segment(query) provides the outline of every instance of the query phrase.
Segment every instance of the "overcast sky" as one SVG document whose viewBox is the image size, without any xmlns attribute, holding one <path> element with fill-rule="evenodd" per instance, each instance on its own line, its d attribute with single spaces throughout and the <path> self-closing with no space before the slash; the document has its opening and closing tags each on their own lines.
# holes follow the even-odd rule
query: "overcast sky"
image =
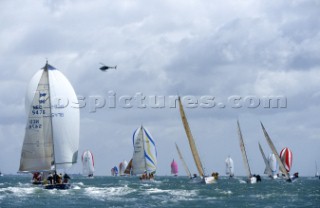
<svg viewBox="0 0 320 208">
<path fill-rule="evenodd" d="M 267 155 L 271 151 L 266 142 L 260 124 L 261 120 L 278 150 L 288 146 L 293 152 L 292 173 L 299 171 L 300 175 L 315 175 L 315 160 L 320 167 L 320 35 L 319 0 L 302 1 L 254 0 L 199 1 L 195 0 L 163 1 L 106 1 L 102 0 L 84 1 L 18 1 L 0 0 L 0 115 L 0 170 L 5 173 L 14 173 L 18 171 L 26 121 L 24 104 L 26 88 L 32 76 L 44 66 L 46 59 L 69 79 L 77 94 L 86 98 L 86 107 L 81 109 L 79 157 L 86 148 L 94 154 L 96 175 L 110 175 L 110 169 L 126 158 L 128 162 L 133 154 L 132 132 L 142 124 L 153 134 L 158 149 L 158 175 L 170 175 L 170 162 L 174 158 L 180 167 L 180 175 L 185 175 L 174 145 L 175 141 L 179 146 L 192 173 L 196 171 L 178 109 L 169 105 L 170 96 L 179 95 L 186 98 L 197 98 L 200 103 L 200 96 L 214 96 L 215 106 L 186 105 L 185 111 L 203 163 L 207 172 L 217 171 L 225 176 L 225 158 L 229 155 L 234 159 L 236 175 L 245 175 L 236 128 L 236 119 L 240 121 L 252 172 L 263 174 L 264 163 L 258 148 L 259 141 Z M 146 108 L 142 108 L 132 100 L 132 108 L 125 108 L 121 96 L 146 95 Z M 111 91 L 115 93 L 116 107 L 111 109 L 107 104 L 93 112 L 91 100 L 95 99 L 108 101 Z M 282 104 L 268 108 L 265 104 L 265 97 L 281 97 Z M 152 103 L 152 96 L 164 96 L 166 106 L 156 109 Z M 117 70 L 99 71 L 100 62 L 110 65 L 118 65 Z M 81 162 L 78 158 L 78 162 L 69 172 L 81 172 Z M 252 102 L 250 106 L 248 97 Z"/>
</svg>

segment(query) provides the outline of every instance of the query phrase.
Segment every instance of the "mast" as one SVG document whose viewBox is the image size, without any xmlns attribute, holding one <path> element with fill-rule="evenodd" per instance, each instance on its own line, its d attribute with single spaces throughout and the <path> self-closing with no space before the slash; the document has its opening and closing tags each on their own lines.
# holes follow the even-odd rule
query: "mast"
<svg viewBox="0 0 320 208">
<path fill-rule="evenodd" d="M 142 144 L 143 150 L 143 152 L 145 152 L 145 139 L 144 134 L 143 127 L 141 124 L 140 130 L 142 133 L 142 142 L 143 146 Z M 147 171 L 147 167 L 146 154 L 144 153 L 144 162 L 145 172 L 149 173 Z"/>
<path fill-rule="evenodd" d="M 260 122 L 266 139 L 272 151 L 275 156 L 277 161 L 279 164 L 280 171 L 285 174 L 286 178 L 290 181 L 291 181 L 289 174 L 285 168 L 283 163 L 282 162 L 276 149 L 267 132 L 262 123 L 263 122 Z"/>
<path fill-rule="evenodd" d="M 244 143 L 243 138 L 241 131 L 240 125 L 238 120 L 237 119 L 238 132 L 240 144 L 241 152 L 242 152 L 242 156 L 244 164 L 248 178 L 251 178 L 252 176 L 250 168 L 248 161 L 246 152 Z"/>
<path fill-rule="evenodd" d="M 54 67 L 50 66 L 48 63 L 48 61 L 46 61 L 46 65 L 43 68 L 46 73 L 47 78 L 48 82 L 48 87 L 49 97 L 48 102 L 49 100 L 49 113 L 50 111 L 49 115 L 50 117 L 49 121 L 50 119 L 51 129 L 51 134 L 52 144 L 53 154 L 54 170 L 56 173 L 56 160 L 55 156 L 54 139 L 53 141 L 54 135 L 53 130 L 52 117 L 51 106 L 52 108 L 51 103 L 51 99 L 50 84 L 48 68 L 54 69 Z"/>
<path fill-rule="evenodd" d="M 200 159 L 196 146 L 195 142 L 190 129 L 185 113 L 183 109 L 183 108 L 180 97 L 178 98 L 179 104 L 179 108 L 182 121 L 182 122 L 184 126 L 185 130 L 189 143 L 192 154 L 197 168 L 198 172 L 200 176 L 204 177 L 204 171 L 203 166 Z"/>
<path fill-rule="evenodd" d="M 190 179 L 191 177 L 191 173 L 188 168 L 181 153 L 179 148 L 177 144 L 175 142 L 175 144 L 179 157 L 181 160 L 183 164 L 183 166 L 186 172 Z"/>
</svg>

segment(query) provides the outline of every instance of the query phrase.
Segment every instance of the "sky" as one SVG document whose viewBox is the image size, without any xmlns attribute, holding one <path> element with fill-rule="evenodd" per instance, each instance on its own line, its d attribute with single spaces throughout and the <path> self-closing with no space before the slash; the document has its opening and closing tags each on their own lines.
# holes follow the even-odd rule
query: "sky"
<svg viewBox="0 0 320 208">
<path fill-rule="evenodd" d="M 155 140 L 158 154 L 158 175 L 170 175 L 170 163 L 174 158 L 180 167 L 179 175 L 185 175 L 174 144 L 178 144 L 191 172 L 197 172 L 177 107 L 171 102 L 177 94 L 182 97 L 187 117 L 203 164 L 208 175 L 214 171 L 225 175 L 225 159 L 229 155 L 234 159 L 236 175 L 245 175 L 237 131 L 237 118 L 241 126 L 250 166 L 253 173 L 263 174 L 265 165 L 258 148 L 259 141 L 267 155 L 271 152 L 260 126 L 261 120 L 279 152 L 284 147 L 290 148 L 293 154 L 292 173 L 299 172 L 302 177 L 315 175 L 315 160 L 320 167 L 320 89 L 320 21 L 319 16 L 320 0 L 284 0 L 263 0 L 259 1 L 219 0 L 136 1 L 74 0 L 40 1 L 5 0 L 0 2 L 0 143 L 0 170 L 6 174 L 17 174 L 26 123 L 25 97 L 28 84 L 33 75 L 45 65 L 46 60 L 66 76 L 73 86 L 78 97 L 84 98 L 86 106 L 80 109 L 80 135 L 78 163 L 68 170 L 71 174 L 83 171 L 80 156 L 88 148 L 95 157 L 95 175 L 110 175 L 110 169 L 124 160 L 129 161 L 133 153 L 132 134 L 141 124 L 147 128 Z M 105 72 L 99 71 L 100 63 L 118 67 Z M 268 99 L 274 101 L 279 98 L 280 102 L 268 104 Z M 132 97 L 128 104 L 123 99 Z M 109 102 L 116 100 L 114 106 Z"/>
</svg>

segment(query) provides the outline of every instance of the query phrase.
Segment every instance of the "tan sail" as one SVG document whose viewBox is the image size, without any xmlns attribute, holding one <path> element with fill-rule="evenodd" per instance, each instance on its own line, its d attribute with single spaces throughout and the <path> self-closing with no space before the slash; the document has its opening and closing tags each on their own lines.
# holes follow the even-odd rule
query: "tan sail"
<svg viewBox="0 0 320 208">
<path fill-rule="evenodd" d="M 286 178 L 289 179 L 290 179 L 290 175 L 289 174 L 285 168 L 276 149 L 267 132 L 262 123 L 263 122 L 260 122 L 266 139 L 268 144 L 270 147 L 273 153 L 274 154 L 279 165 L 280 171 L 285 174 Z"/>
<path fill-rule="evenodd" d="M 178 98 L 179 104 L 180 113 L 182 121 L 182 122 L 184 126 L 185 130 L 189 143 L 194 160 L 199 174 L 202 177 L 204 177 L 204 172 L 202 164 L 197 150 L 195 142 L 190 129 L 185 113 L 183 109 L 183 108 L 180 97 Z"/>
<path fill-rule="evenodd" d="M 177 144 L 175 142 L 175 144 L 179 157 L 181 160 L 183 164 L 183 166 L 189 178 L 191 178 L 191 174 L 190 171 L 187 166 L 181 153 L 179 148 Z"/>
<path fill-rule="evenodd" d="M 131 159 L 126 168 L 124 172 L 125 174 L 129 174 L 130 175 L 131 174 L 132 164 L 132 159 Z"/>
<path fill-rule="evenodd" d="M 244 143 L 243 138 L 241 131 L 240 125 L 238 120 L 237 122 L 238 130 L 238 132 L 239 138 L 241 151 L 242 153 L 243 160 L 245 167 L 248 179 L 249 178 L 253 177 L 252 176 L 250 168 L 247 157 Z"/>
</svg>

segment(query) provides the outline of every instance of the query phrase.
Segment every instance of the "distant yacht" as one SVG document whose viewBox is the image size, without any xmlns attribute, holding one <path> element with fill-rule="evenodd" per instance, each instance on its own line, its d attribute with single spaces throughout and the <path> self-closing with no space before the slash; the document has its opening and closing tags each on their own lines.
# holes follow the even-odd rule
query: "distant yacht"
<svg viewBox="0 0 320 208">
<path fill-rule="evenodd" d="M 178 165 L 173 158 L 173 162 L 172 160 L 170 167 L 171 167 L 171 174 L 175 176 L 177 176 L 178 172 Z"/>
<path fill-rule="evenodd" d="M 253 184 L 260 180 L 261 179 L 260 176 L 258 176 L 252 175 L 248 161 L 247 155 L 246 152 L 245 145 L 244 143 L 242 134 L 240 126 L 239 121 L 237 121 L 238 131 L 239 140 L 240 144 L 240 147 L 242 155 L 243 161 L 247 176 L 247 183 Z"/>
<path fill-rule="evenodd" d="M 318 171 L 317 162 L 315 160 L 315 177 L 319 177 L 320 180 L 319 172 Z"/>
<path fill-rule="evenodd" d="M 194 138 L 193 138 L 190 127 L 187 120 L 183 107 L 180 97 L 178 98 L 180 114 L 181 118 L 186 134 L 189 144 L 192 154 L 194 161 L 196 165 L 197 169 L 202 181 L 202 183 L 209 184 L 211 184 L 215 182 L 218 176 L 219 175 L 211 176 L 207 176 L 206 174 L 199 155 Z"/>
<path fill-rule="evenodd" d="M 233 159 L 229 156 L 228 156 L 225 161 L 226 167 L 226 175 L 230 177 L 228 178 L 232 178 L 234 175 L 234 164 Z"/>
<path fill-rule="evenodd" d="M 133 136 L 133 145 L 134 149 L 132 159 L 132 174 L 135 175 L 139 175 L 141 180 L 153 180 L 157 169 L 157 151 L 155 141 L 150 133 L 145 127 L 141 125 L 134 133 Z"/>
</svg>

